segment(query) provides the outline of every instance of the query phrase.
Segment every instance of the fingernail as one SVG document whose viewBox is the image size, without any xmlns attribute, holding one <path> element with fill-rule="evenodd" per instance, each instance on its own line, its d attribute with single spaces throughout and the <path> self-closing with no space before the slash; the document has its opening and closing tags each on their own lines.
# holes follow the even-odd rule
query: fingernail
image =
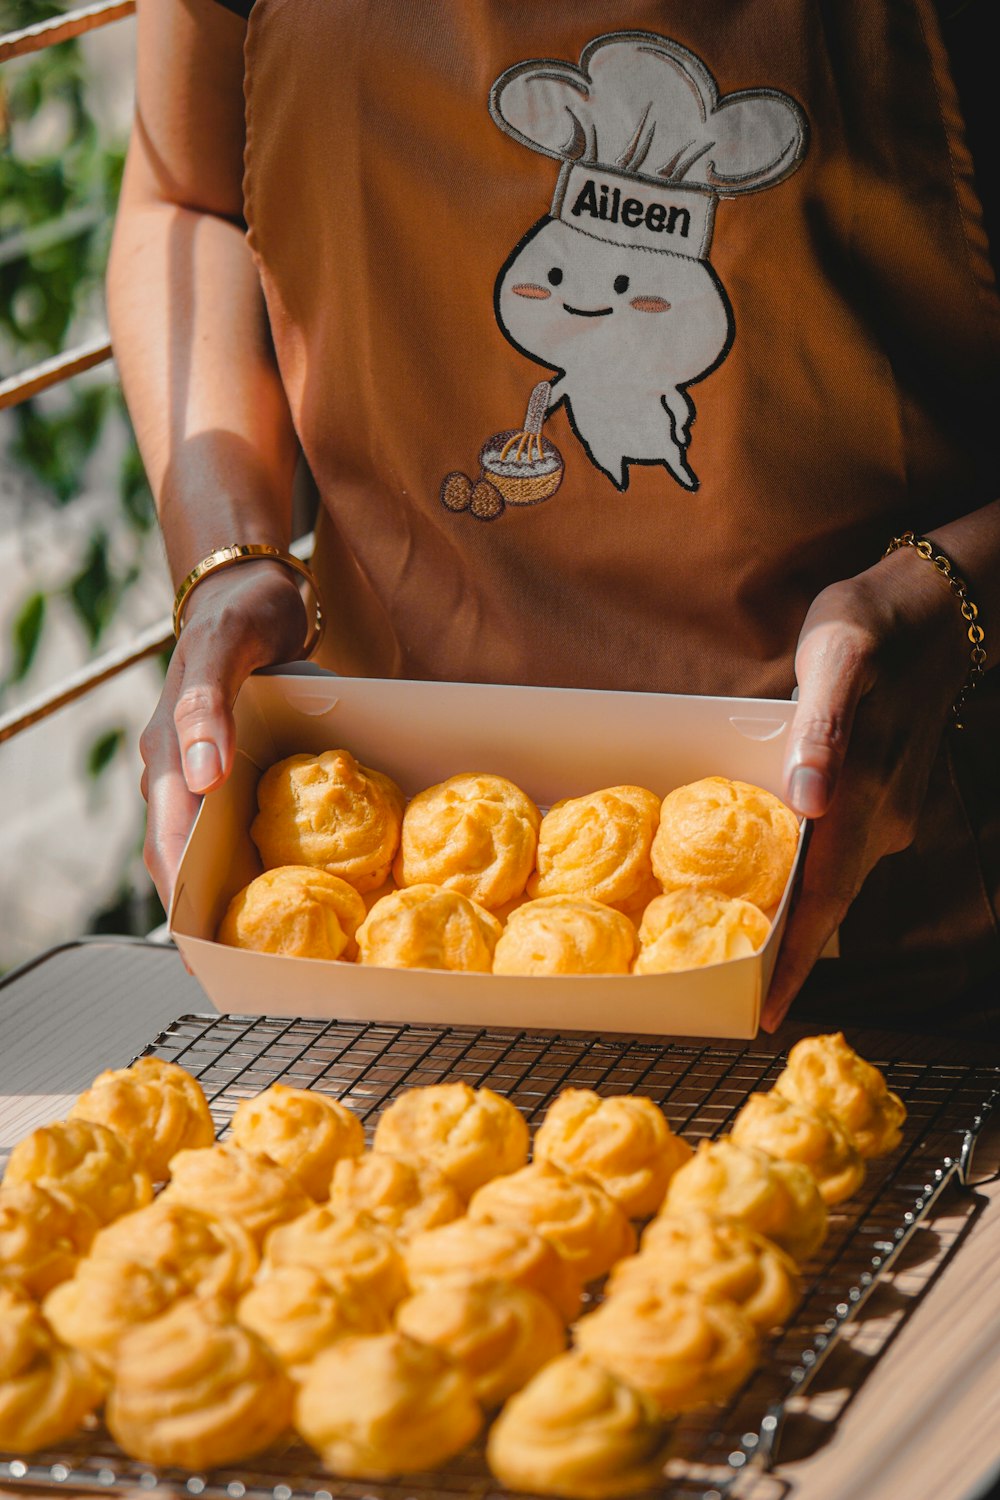
<svg viewBox="0 0 1000 1500">
<path fill-rule="evenodd" d="M 811 766 L 799 766 L 793 772 L 789 784 L 790 797 L 793 808 L 803 816 L 811 818 L 820 816 L 825 812 L 827 805 L 827 781 L 822 772 Z"/>
<path fill-rule="evenodd" d="M 186 751 L 184 758 L 185 779 L 190 791 L 197 793 L 204 792 L 218 780 L 222 773 L 221 759 L 216 744 L 207 740 L 200 740 L 191 744 Z"/>
</svg>

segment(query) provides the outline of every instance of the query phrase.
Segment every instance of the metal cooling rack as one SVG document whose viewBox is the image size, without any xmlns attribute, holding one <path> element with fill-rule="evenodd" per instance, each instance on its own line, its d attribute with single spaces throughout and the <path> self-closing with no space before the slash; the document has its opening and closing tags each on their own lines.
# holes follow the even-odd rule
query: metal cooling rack
<svg viewBox="0 0 1000 1500">
<path fill-rule="evenodd" d="M 561 1087 L 589 1087 L 603 1094 L 642 1092 L 662 1106 L 674 1129 L 693 1141 L 725 1132 L 750 1092 L 771 1088 L 785 1058 L 726 1044 L 693 1045 L 438 1026 L 191 1015 L 178 1018 L 145 1052 L 178 1062 L 200 1079 L 222 1136 L 238 1103 L 277 1081 L 334 1094 L 362 1118 L 369 1137 L 380 1109 L 405 1088 L 457 1079 L 507 1095 L 535 1125 Z M 829 1234 L 820 1254 L 804 1268 L 805 1295 L 795 1319 L 772 1341 L 757 1372 L 730 1403 L 683 1420 L 659 1495 L 684 1500 L 719 1500 L 744 1469 L 772 1462 L 787 1403 L 805 1391 L 844 1331 L 951 1181 L 964 1183 L 976 1137 L 1000 1094 L 1000 1068 L 897 1060 L 878 1063 L 909 1111 L 903 1143 L 891 1157 L 871 1163 L 862 1192 L 831 1213 Z M 475 1500 L 500 1500 L 479 1443 L 440 1470 L 386 1485 L 337 1481 L 320 1471 L 316 1458 L 299 1443 L 272 1450 L 245 1467 L 195 1475 L 147 1466 L 124 1456 L 97 1424 L 74 1441 L 26 1460 L 0 1457 L 0 1478 L 20 1484 L 94 1491 L 151 1490 L 161 1486 L 210 1500 L 433 1500 L 452 1496 Z"/>
</svg>

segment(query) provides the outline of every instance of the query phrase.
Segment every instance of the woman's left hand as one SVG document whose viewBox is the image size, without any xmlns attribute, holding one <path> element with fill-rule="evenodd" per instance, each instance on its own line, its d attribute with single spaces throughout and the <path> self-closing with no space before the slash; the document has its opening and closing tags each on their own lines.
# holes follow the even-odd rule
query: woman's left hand
<svg viewBox="0 0 1000 1500">
<path fill-rule="evenodd" d="M 832 933 L 837 929 L 870 871 L 883 856 L 902 850 L 912 841 L 934 759 L 970 662 L 966 629 L 957 601 L 946 582 L 925 559 L 903 546 L 863 574 L 826 588 L 811 605 L 799 638 L 795 663 L 799 695 L 785 768 L 785 799 L 797 813 L 815 821 L 799 889 L 761 1021 L 766 1031 L 776 1030 Z"/>
</svg>

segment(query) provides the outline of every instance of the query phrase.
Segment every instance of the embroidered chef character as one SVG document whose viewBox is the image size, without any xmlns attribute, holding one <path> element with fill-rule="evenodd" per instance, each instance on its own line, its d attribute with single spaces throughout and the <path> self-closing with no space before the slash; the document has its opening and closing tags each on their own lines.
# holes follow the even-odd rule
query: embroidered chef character
<svg viewBox="0 0 1000 1500">
<path fill-rule="evenodd" d="M 578 66 L 546 59 L 523 62 L 504 72 L 491 89 L 490 110 L 495 123 L 516 141 L 562 163 L 550 212 L 538 221 L 515 248 L 497 277 L 494 302 L 501 330 L 518 351 L 552 371 L 549 411 L 562 404 L 586 453 L 620 491 L 628 488 L 630 464 L 663 464 L 682 487 L 694 491 L 699 482 L 687 459 L 695 408 L 688 389 L 723 362 L 733 339 L 733 319 L 727 295 L 708 259 L 717 202 L 776 184 L 794 171 L 806 151 L 807 125 L 801 109 L 787 94 L 757 87 L 721 97 L 712 75 L 697 57 L 678 43 L 652 33 L 622 32 L 597 38 L 585 47 Z"/>
</svg>

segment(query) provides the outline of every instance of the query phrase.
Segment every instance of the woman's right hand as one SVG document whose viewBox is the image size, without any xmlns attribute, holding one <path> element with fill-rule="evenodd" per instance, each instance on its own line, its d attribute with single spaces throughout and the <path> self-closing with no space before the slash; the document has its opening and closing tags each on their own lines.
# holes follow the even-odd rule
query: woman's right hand
<svg viewBox="0 0 1000 1500">
<path fill-rule="evenodd" d="M 144 859 L 164 907 L 168 909 L 181 857 L 203 795 L 223 783 L 232 768 L 235 748 L 233 705 L 242 683 L 256 668 L 300 657 L 308 623 L 300 593 L 289 571 L 279 564 L 262 560 L 240 564 L 203 579 L 191 594 L 185 611 L 183 631 L 175 647 L 158 705 L 139 742 L 144 766 L 142 790 L 148 806 Z"/>
</svg>

